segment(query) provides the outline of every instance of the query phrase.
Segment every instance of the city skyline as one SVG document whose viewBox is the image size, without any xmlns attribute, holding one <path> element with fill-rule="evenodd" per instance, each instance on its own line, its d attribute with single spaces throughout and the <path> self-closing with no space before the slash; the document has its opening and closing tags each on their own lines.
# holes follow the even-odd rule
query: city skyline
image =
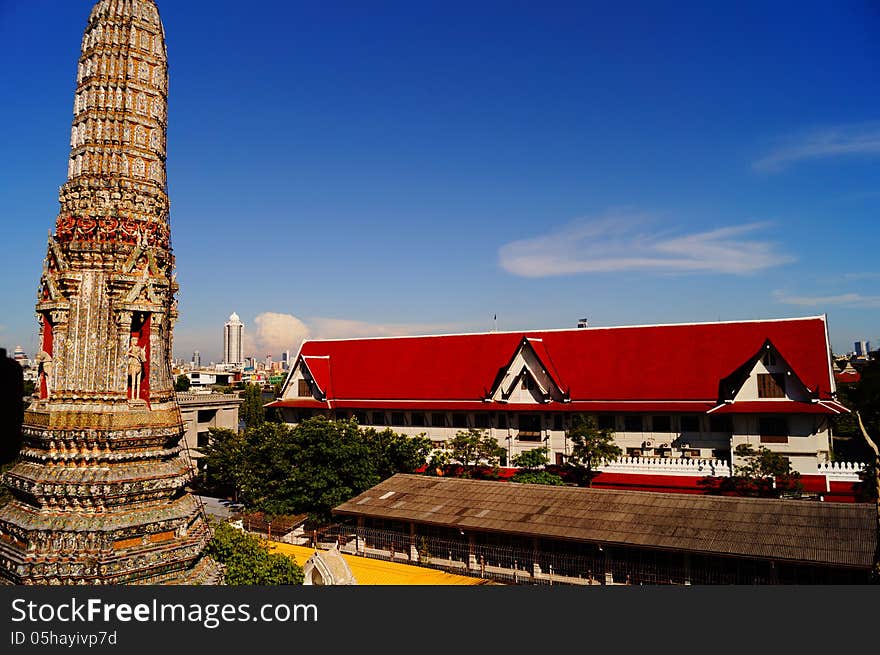
<svg viewBox="0 0 880 655">
<path fill-rule="evenodd" d="M 159 3 L 172 57 L 168 168 L 181 315 L 175 330 L 175 358 L 200 350 L 203 360 L 221 361 L 222 325 L 233 310 L 245 324 L 245 353 L 258 357 L 297 349 L 299 339 L 574 327 L 582 315 L 598 326 L 828 315 L 833 349 L 847 353 L 858 340 L 877 343 L 880 306 L 875 248 L 880 123 L 874 74 L 880 13 L 865 2 L 817 6 L 745 4 L 732 7 L 558 4 L 533 8 L 490 2 L 474 5 L 389 3 L 377 10 L 343 2 L 317 7 L 265 2 L 273 21 L 238 11 L 236 3 Z M 12 59 L 30 64 L 5 69 L 13 100 L 0 107 L 9 130 L 3 180 L 8 248 L 0 269 L 4 277 L 0 346 L 33 354 L 38 337 L 33 307 L 48 226 L 59 211 L 54 191 L 64 182 L 79 36 L 73 29 L 93 2 L 10 1 L 0 6 L 0 28 Z M 202 58 L 234 21 L 241 36 L 218 61 Z M 27 26 L 39 27 L 44 45 L 34 50 Z"/>
</svg>

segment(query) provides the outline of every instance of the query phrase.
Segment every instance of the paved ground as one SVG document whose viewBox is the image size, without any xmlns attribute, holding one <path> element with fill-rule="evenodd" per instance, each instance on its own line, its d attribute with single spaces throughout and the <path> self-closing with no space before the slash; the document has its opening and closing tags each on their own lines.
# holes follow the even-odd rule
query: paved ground
<svg viewBox="0 0 880 655">
<path fill-rule="evenodd" d="M 206 513 L 210 516 L 222 520 L 229 518 L 240 511 L 241 506 L 223 498 L 217 498 L 206 496 L 197 496 L 201 501 L 205 508 Z"/>
</svg>

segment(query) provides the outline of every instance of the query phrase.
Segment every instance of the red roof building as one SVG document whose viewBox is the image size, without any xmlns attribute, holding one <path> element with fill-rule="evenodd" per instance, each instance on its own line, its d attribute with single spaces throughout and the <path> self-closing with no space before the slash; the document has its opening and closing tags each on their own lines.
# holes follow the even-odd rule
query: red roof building
<svg viewBox="0 0 880 655">
<path fill-rule="evenodd" d="M 616 440 L 628 457 L 730 459 L 730 453 L 741 443 L 764 446 L 787 456 L 796 470 L 809 474 L 829 458 L 830 417 L 847 410 L 836 401 L 826 317 L 817 316 L 793 319 L 572 329 L 427 336 L 307 341 L 300 348 L 279 400 L 272 403 L 291 424 L 317 413 L 333 418 L 356 417 L 360 423 L 412 434 L 425 433 L 439 445 L 470 426 L 491 432 L 507 450 L 508 459 L 525 450 L 548 445 L 553 462 L 562 463 L 570 448 L 565 434 L 571 413 L 596 414 L 601 426 L 614 430 Z"/>
</svg>

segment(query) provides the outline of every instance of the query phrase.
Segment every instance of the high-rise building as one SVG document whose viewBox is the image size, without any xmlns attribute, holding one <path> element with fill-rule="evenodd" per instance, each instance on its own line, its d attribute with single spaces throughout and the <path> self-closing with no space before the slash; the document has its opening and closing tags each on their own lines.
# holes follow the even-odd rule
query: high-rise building
<svg viewBox="0 0 880 655">
<path fill-rule="evenodd" d="M 197 369 L 201 367 L 200 352 L 201 351 L 195 351 L 193 352 L 192 363 L 192 367 Z"/>
<path fill-rule="evenodd" d="M 154 0 L 101 0 L 94 5 L 83 37 L 77 77 L 68 179 L 60 191 L 60 210 L 44 262 L 36 308 L 40 330 L 38 396 L 24 413 L 23 444 L 18 463 L 4 477 L 14 499 L 0 509 L 0 580 L 17 584 L 191 584 L 217 581 L 220 569 L 203 553 L 211 534 L 201 504 L 184 489 L 194 473 L 178 447 L 184 432 L 171 373 L 171 332 L 177 316 L 165 174 L 167 87 L 167 62 L 163 27 Z"/>
<path fill-rule="evenodd" d="M 243 353 L 242 349 L 243 333 L 244 326 L 237 314 L 234 311 L 230 316 L 224 327 L 224 363 L 229 364 L 243 364 Z"/>
<path fill-rule="evenodd" d="M 867 341 L 862 340 L 854 342 L 854 350 L 856 355 L 862 357 L 868 357 L 870 350 L 870 345 Z"/>
<path fill-rule="evenodd" d="M 290 366 L 290 359 L 291 355 L 290 350 L 285 350 L 287 351 L 282 352 L 281 360 L 282 370 L 288 370 Z"/>
</svg>

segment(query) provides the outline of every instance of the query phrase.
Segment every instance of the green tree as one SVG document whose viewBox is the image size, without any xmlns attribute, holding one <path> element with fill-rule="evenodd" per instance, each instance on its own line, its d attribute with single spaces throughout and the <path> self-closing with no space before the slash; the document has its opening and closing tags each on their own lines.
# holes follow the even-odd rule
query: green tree
<svg viewBox="0 0 880 655">
<path fill-rule="evenodd" d="M 23 395 L 26 397 L 34 395 L 36 388 L 36 382 L 33 380 L 24 380 L 23 385 Z"/>
<path fill-rule="evenodd" d="M 549 450 L 546 446 L 525 451 L 513 457 L 512 462 L 515 466 L 530 470 L 534 470 L 541 469 L 549 463 L 549 458 L 548 456 Z"/>
<path fill-rule="evenodd" d="M 564 480 L 557 474 L 542 469 L 549 463 L 549 450 L 546 446 L 522 452 L 512 458 L 512 463 L 521 469 L 511 477 L 510 482 L 561 486 L 565 484 Z"/>
<path fill-rule="evenodd" d="M 497 467 L 501 456 L 505 453 L 504 448 L 499 445 L 496 439 L 482 430 L 471 428 L 467 430 L 458 431 L 453 439 L 448 442 L 450 457 L 461 464 L 465 470 L 465 476 L 469 476 L 477 465 L 481 464 L 493 467 Z"/>
<path fill-rule="evenodd" d="M 261 386 L 253 384 L 247 384 L 242 394 L 243 402 L 239 410 L 240 417 L 244 422 L 247 427 L 255 427 L 261 425 L 265 420 L 265 410 Z"/>
<path fill-rule="evenodd" d="M 729 477 L 706 477 L 698 483 L 705 488 L 708 493 L 760 497 L 779 497 L 784 493 L 798 492 L 802 489 L 799 472 L 793 470 L 787 457 L 761 446 L 757 450 L 749 444 L 739 444 L 732 453 L 742 462 L 733 466 L 733 474 Z"/>
<path fill-rule="evenodd" d="M 190 390 L 191 386 L 191 382 L 188 376 L 184 374 L 181 374 L 177 376 L 175 383 L 175 391 L 180 392 L 186 392 Z"/>
<path fill-rule="evenodd" d="M 204 491 L 230 496 L 239 501 L 239 491 L 245 476 L 245 466 L 248 460 L 248 446 L 244 434 L 229 429 L 209 428 L 207 444 L 198 449 L 203 456 L 200 461 L 201 469 L 199 473 L 198 486 Z"/>
<path fill-rule="evenodd" d="M 798 491 L 801 487 L 799 478 L 800 474 L 792 469 L 790 462 L 786 457 L 761 446 L 756 450 L 749 444 L 740 444 L 734 450 L 734 455 L 743 461 L 735 466 L 731 482 L 735 490 L 741 495 L 768 497 L 778 497 L 783 491 Z"/>
<path fill-rule="evenodd" d="M 381 479 L 385 479 L 397 473 L 412 473 L 426 465 L 427 459 L 432 450 L 432 443 L 425 435 L 411 436 L 395 433 L 390 427 L 378 432 L 373 428 L 366 428 L 361 430 L 363 436 L 372 452 L 377 473 Z"/>
<path fill-rule="evenodd" d="M 622 450 L 615 444 L 613 431 L 609 429 L 600 429 L 595 417 L 577 414 L 572 417 L 572 422 L 566 436 L 572 443 L 571 451 L 567 459 L 567 466 L 572 472 L 579 485 L 590 487 L 594 478 L 598 473 L 596 469 L 602 462 L 615 460 L 622 454 Z"/>
<path fill-rule="evenodd" d="M 256 585 L 301 585 L 304 579 L 303 570 L 294 559 L 280 553 L 271 553 L 267 544 L 256 537 L 240 530 L 226 523 L 220 523 L 214 527 L 214 534 L 205 552 L 225 567 L 224 583 L 233 586 Z"/>
</svg>

